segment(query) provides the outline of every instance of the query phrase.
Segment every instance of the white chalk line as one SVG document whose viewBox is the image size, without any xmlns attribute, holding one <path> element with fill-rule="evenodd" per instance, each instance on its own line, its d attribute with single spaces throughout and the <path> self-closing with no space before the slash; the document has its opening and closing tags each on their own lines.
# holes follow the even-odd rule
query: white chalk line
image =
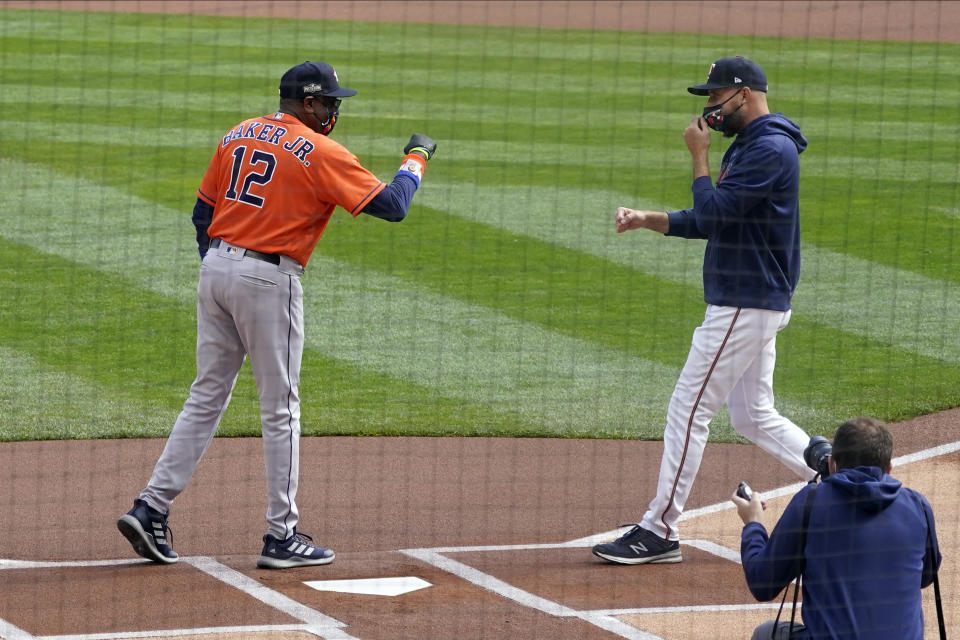
<svg viewBox="0 0 960 640">
<path fill-rule="evenodd" d="M 894 468 L 903 466 L 960 451 L 960 441 L 957 441 L 897 457 L 891 461 Z M 579 547 L 592 546 L 618 537 L 626 531 L 624 527 L 619 528 L 566 542 L 566 546 Z M 684 512 L 679 518 L 680 522 L 735 508 L 731 501 L 726 501 Z M 772 499 L 794 494 L 805 486 L 807 482 L 798 482 L 762 493 L 763 497 Z"/>
<path fill-rule="evenodd" d="M 119 640 L 126 639 L 176 637 L 183 635 L 218 634 L 223 633 L 248 633 L 286 631 L 294 631 L 311 632 L 308 625 L 267 625 L 265 626 L 208 627 L 190 629 L 156 630 L 137 632 L 120 632 L 89 634 L 80 634 L 45 636 L 24 636 L 38 640 Z"/>
<path fill-rule="evenodd" d="M 1 618 L 0 619 L 0 638 L 7 640 L 33 640 L 34 636 L 8 622 Z"/>
<path fill-rule="evenodd" d="M 225 565 L 211 557 L 197 556 L 193 557 L 181 557 L 181 561 L 271 607 L 299 620 L 301 624 L 216 627 L 135 631 L 126 632 L 45 636 L 35 636 L 0 618 L 0 638 L 7 640 L 108 640 L 128 638 L 167 637 L 186 635 L 282 631 L 303 631 L 327 640 L 358 640 L 344 631 L 345 624 L 296 601 Z M 152 564 L 143 560 L 118 559 L 110 560 L 49 562 L 38 562 L 0 559 L 0 569 L 28 569 L 118 566 L 134 564 Z"/>
<path fill-rule="evenodd" d="M 84 561 L 31 561 L 0 559 L 0 570 L 9 569 L 31 569 L 54 568 L 91 567 L 132 565 L 137 564 L 152 565 L 153 563 L 149 561 L 141 559 L 122 559 L 106 560 Z"/>
<path fill-rule="evenodd" d="M 658 636 L 651 634 L 620 620 L 616 616 L 627 614 L 725 610 L 730 607 L 756 609 L 767 607 L 763 605 L 728 605 L 706 606 L 701 609 L 688 607 L 631 609 L 577 610 L 528 592 L 480 570 L 448 557 L 444 553 L 562 549 L 575 548 L 569 543 L 552 544 L 490 545 L 463 547 L 442 547 L 427 549 L 406 549 L 399 552 L 457 576 L 473 584 L 523 606 L 557 617 L 575 617 L 622 637 L 632 640 L 665 640 Z M 710 541 L 693 539 L 684 541 L 684 545 L 698 548 L 736 563 L 740 563 L 739 553 Z"/>
<path fill-rule="evenodd" d="M 622 527 L 610 531 L 555 544 L 488 545 L 460 547 L 442 547 L 400 550 L 400 552 L 457 576 L 473 584 L 524 606 L 559 617 L 576 617 L 623 637 L 638 640 L 665 640 L 619 620 L 616 616 L 629 615 L 763 610 L 780 607 L 774 603 L 756 603 L 733 605 L 709 605 L 591 610 L 576 610 L 528 592 L 470 566 L 449 558 L 442 554 L 496 551 L 518 551 L 591 547 L 596 544 L 622 535 L 626 528 Z M 960 451 L 960 441 L 893 458 L 892 464 L 897 467 Z M 737 564 L 741 564 L 739 551 L 707 540 L 683 540 L 683 545 L 697 548 Z M 688 511 L 681 515 L 680 520 L 687 520 L 735 508 L 730 500 Z M 775 498 L 795 493 L 805 486 L 806 482 L 799 482 L 763 493 L 765 498 Z"/>
<path fill-rule="evenodd" d="M 601 615 L 615 616 L 630 615 L 657 614 L 686 613 L 707 613 L 727 611 L 749 611 L 778 609 L 782 606 L 778 603 L 753 603 L 751 604 L 725 605 L 698 605 L 667 607 L 657 607 L 610 609 L 594 610 L 589 612 Z M 797 609 L 801 607 L 802 603 L 797 601 Z"/>
<path fill-rule="evenodd" d="M 557 617 L 577 617 L 597 626 L 629 640 L 664 640 L 658 636 L 650 634 L 608 615 L 575 610 L 540 596 L 535 595 L 470 566 L 447 557 L 436 551 L 429 549 L 407 549 L 400 552 L 459 577 L 473 584 L 523 606 Z M 539 548 L 552 548 L 549 546 L 533 545 Z"/>
<path fill-rule="evenodd" d="M 443 555 L 449 553 L 538 550 L 589 547 L 622 534 L 622 528 L 556 544 L 487 545 L 460 547 L 443 547 L 399 550 L 404 554 L 420 560 L 521 605 L 559 617 L 576 617 L 630 640 L 664 640 L 619 620 L 616 616 L 661 613 L 677 613 L 775 609 L 777 604 L 714 605 L 586 610 L 576 610 L 530 593 L 483 572 Z M 181 558 L 186 563 L 269 605 L 302 621 L 300 625 L 275 625 L 256 627 L 218 627 L 83 635 L 35 636 L 0 618 L 0 638 L 7 640 L 83 640 L 158 637 L 171 637 L 177 635 L 264 631 L 305 631 L 329 640 L 357 640 L 343 631 L 345 624 L 303 605 L 208 557 Z M 122 559 L 118 560 L 46 562 L 0 559 L 0 570 L 70 567 L 114 566 L 145 563 L 141 560 Z M 897 467 L 960 451 L 960 441 L 893 458 L 892 464 Z M 683 545 L 694 547 L 735 563 L 739 563 L 739 552 L 709 541 L 692 539 L 683 541 Z M 683 521 L 734 508 L 732 502 L 726 501 L 685 512 L 679 519 Z M 806 484 L 799 482 L 766 492 L 765 497 L 773 498 L 795 493 Z"/>
<path fill-rule="evenodd" d="M 211 576 L 260 601 L 267 605 L 303 622 L 317 635 L 323 638 L 347 639 L 352 637 L 339 631 L 345 624 L 296 601 L 225 565 L 210 557 L 198 556 L 184 559 L 184 561 Z"/>
</svg>

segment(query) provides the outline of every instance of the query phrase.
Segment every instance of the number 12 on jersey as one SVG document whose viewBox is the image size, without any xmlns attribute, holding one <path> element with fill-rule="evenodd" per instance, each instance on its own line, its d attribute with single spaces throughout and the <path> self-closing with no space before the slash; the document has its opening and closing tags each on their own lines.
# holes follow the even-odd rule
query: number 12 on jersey
<svg viewBox="0 0 960 640">
<path fill-rule="evenodd" d="M 234 160 L 232 167 L 229 187 L 223 196 L 227 199 L 239 201 L 260 208 L 264 205 L 264 198 L 250 193 L 251 184 L 264 185 L 271 181 L 276 165 L 276 158 L 273 154 L 260 150 L 254 150 L 247 165 L 249 169 L 243 177 L 242 185 L 239 194 L 236 189 L 244 166 L 243 160 L 247 150 L 246 146 L 241 145 L 236 147 L 232 153 Z"/>
</svg>

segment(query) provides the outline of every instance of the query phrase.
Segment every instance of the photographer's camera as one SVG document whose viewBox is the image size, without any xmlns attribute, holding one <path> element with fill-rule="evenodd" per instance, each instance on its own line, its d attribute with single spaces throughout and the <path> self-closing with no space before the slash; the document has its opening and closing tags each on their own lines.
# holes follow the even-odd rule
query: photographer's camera
<svg viewBox="0 0 960 640">
<path fill-rule="evenodd" d="M 829 461 L 832 455 L 832 446 L 829 440 L 820 436 L 812 436 L 808 445 L 805 449 L 803 454 L 804 460 L 808 467 L 818 473 L 822 479 L 830 476 Z"/>
</svg>

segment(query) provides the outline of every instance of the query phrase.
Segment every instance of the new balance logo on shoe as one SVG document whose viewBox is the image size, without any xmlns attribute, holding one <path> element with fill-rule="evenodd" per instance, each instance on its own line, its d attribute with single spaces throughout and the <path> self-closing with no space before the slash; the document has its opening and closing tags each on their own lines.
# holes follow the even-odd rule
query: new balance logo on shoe
<svg viewBox="0 0 960 640">
<path fill-rule="evenodd" d="M 610 562 L 620 564 L 645 564 L 678 563 L 683 560 L 678 541 L 672 541 L 662 538 L 636 523 L 628 532 L 615 541 L 594 546 L 592 550 L 594 555 Z"/>
</svg>

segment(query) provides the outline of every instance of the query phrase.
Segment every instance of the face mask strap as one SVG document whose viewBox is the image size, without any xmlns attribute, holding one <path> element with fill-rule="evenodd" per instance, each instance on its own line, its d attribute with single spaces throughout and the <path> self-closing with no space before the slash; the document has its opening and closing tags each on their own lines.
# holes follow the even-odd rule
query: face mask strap
<svg viewBox="0 0 960 640">
<path fill-rule="evenodd" d="M 724 131 L 725 114 L 723 114 L 721 107 L 738 95 L 742 90 L 742 88 L 720 103 L 704 108 L 703 118 L 705 119 L 709 127 L 714 130 L 720 132 Z M 742 103 L 737 109 L 726 115 L 731 115 L 743 107 Z"/>
</svg>

